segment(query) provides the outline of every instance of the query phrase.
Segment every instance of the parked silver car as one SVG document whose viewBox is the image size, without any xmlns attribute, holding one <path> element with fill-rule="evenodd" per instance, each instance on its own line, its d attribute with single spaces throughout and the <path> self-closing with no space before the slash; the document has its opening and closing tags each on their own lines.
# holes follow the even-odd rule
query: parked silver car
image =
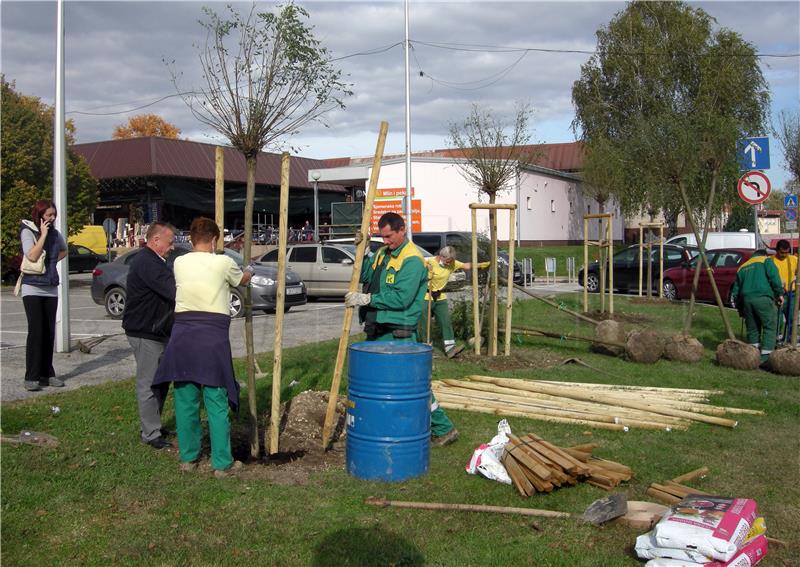
<svg viewBox="0 0 800 567">
<path fill-rule="evenodd" d="M 91 290 L 91 296 L 95 303 L 104 306 L 109 316 L 115 319 L 122 319 L 126 300 L 126 282 L 131 260 L 142 251 L 137 249 L 117 258 L 112 262 L 99 264 L 94 268 Z M 276 306 L 277 278 L 277 267 L 256 265 L 250 285 L 253 310 L 274 311 Z M 287 269 L 286 278 L 285 312 L 294 306 L 303 305 L 307 302 L 306 287 L 299 275 Z M 230 313 L 232 318 L 242 317 L 244 310 L 244 287 L 231 288 Z M 167 258 L 168 264 L 172 264 L 176 258 L 191 251 L 189 244 L 178 243 Z M 243 257 L 237 252 L 226 248 L 223 253 L 232 258 L 240 267 L 243 263 Z"/>
</svg>

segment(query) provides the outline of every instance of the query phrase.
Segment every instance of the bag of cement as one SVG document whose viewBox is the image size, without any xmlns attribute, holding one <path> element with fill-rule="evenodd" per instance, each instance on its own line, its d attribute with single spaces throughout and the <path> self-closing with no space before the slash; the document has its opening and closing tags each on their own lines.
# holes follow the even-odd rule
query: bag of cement
<svg viewBox="0 0 800 567">
<path fill-rule="evenodd" d="M 660 547 L 655 540 L 654 532 L 652 531 L 636 537 L 635 551 L 640 559 L 652 559 L 661 558 L 677 560 L 684 563 L 688 562 L 692 565 L 712 563 L 712 559 L 696 551 L 683 549 Z"/>
<path fill-rule="evenodd" d="M 759 563 L 767 554 L 768 550 L 768 543 L 765 535 L 760 535 L 748 541 L 728 562 L 714 561 L 710 563 L 701 564 L 681 560 L 661 558 L 653 559 L 646 563 L 644 567 L 752 567 Z"/>
<path fill-rule="evenodd" d="M 723 562 L 730 561 L 743 544 L 750 529 L 757 516 L 757 506 L 754 500 L 747 499 L 690 495 L 671 507 L 670 511 L 660 520 L 653 530 L 655 541 L 659 547 L 690 550 Z"/>
<path fill-rule="evenodd" d="M 474 450 L 473 454 L 465 469 L 468 474 L 478 474 L 486 478 L 510 485 L 512 482 L 504 466 L 500 460 L 506 444 L 509 440 L 508 435 L 512 433 L 507 420 L 503 419 L 498 423 L 497 434 L 488 444 L 482 444 Z"/>
</svg>

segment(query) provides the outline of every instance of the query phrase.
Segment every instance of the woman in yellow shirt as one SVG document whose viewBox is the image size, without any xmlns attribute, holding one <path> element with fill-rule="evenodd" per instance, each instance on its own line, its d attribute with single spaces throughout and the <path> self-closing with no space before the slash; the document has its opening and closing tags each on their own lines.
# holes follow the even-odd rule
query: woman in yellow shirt
<svg viewBox="0 0 800 567">
<path fill-rule="evenodd" d="M 447 297 L 443 290 L 453 272 L 460 269 L 472 269 L 472 263 L 462 263 L 456 259 L 456 250 L 451 246 L 445 246 L 434 256 L 425 260 L 429 273 L 429 289 L 425 296 L 426 304 L 424 314 L 429 309 L 432 317 L 436 319 L 441 328 L 445 352 L 448 358 L 454 358 L 464 350 L 464 344 L 456 345 L 452 325 L 450 319 Z M 477 264 L 478 268 L 487 268 L 491 262 L 484 262 Z"/>
<path fill-rule="evenodd" d="M 214 254 L 220 233 L 215 221 L 201 217 L 192 222 L 190 232 L 193 251 L 176 259 L 174 266 L 176 289 L 175 321 L 170 338 L 152 384 L 173 382 L 177 433 L 182 471 L 194 469 L 201 454 L 202 432 L 200 417 L 200 400 L 202 395 L 208 419 L 211 450 L 211 463 L 217 477 L 227 476 L 227 471 L 241 467 L 241 463 L 233 461 L 230 438 L 229 406 L 236 412 L 239 406 L 239 385 L 234 376 L 229 335 L 230 320 L 229 308 L 230 288 L 249 284 L 252 272 L 244 271 L 228 256 Z"/>
</svg>

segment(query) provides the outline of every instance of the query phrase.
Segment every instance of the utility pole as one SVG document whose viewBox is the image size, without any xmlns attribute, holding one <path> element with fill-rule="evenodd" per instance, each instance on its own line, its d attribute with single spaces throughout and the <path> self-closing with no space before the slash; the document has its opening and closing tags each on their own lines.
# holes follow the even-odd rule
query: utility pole
<svg viewBox="0 0 800 567">
<path fill-rule="evenodd" d="M 57 229 L 66 240 L 68 234 L 65 153 L 66 142 L 65 138 L 64 51 L 64 11 L 63 0 L 57 0 L 57 43 L 56 66 L 56 86 L 54 128 L 53 198 L 58 213 L 57 218 Z M 67 261 L 58 263 L 59 278 L 58 297 L 58 304 L 56 316 L 56 351 L 60 353 L 70 352 L 69 289 L 69 261 L 67 256 Z"/>
<path fill-rule="evenodd" d="M 409 0 L 405 0 L 404 4 L 405 38 L 405 145 L 405 179 L 406 183 L 405 192 L 405 196 L 403 202 L 403 209 L 405 213 L 406 227 L 408 238 L 412 241 L 412 200 L 411 167 L 411 152 L 410 143 L 411 133 L 410 110 L 410 77 L 409 54 L 410 49 L 409 32 Z"/>
</svg>

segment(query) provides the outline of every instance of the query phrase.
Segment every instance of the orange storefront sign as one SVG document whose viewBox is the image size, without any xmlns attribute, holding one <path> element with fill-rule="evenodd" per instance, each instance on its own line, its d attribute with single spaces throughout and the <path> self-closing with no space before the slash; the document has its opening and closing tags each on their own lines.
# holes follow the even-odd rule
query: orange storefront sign
<svg viewBox="0 0 800 567">
<path fill-rule="evenodd" d="M 379 233 L 378 222 L 382 215 L 389 212 L 393 212 L 398 214 L 405 218 L 405 214 L 403 210 L 403 199 L 393 199 L 391 200 L 375 200 L 373 204 L 370 230 L 371 234 L 375 234 Z M 421 199 L 412 199 L 412 232 L 417 232 L 421 231 Z"/>
<path fill-rule="evenodd" d="M 406 187 L 401 187 L 399 188 L 389 188 L 377 189 L 376 199 L 384 198 L 399 197 L 401 198 L 406 196 Z M 415 195 L 415 189 L 412 185 L 411 189 L 411 193 L 412 199 Z"/>
</svg>

